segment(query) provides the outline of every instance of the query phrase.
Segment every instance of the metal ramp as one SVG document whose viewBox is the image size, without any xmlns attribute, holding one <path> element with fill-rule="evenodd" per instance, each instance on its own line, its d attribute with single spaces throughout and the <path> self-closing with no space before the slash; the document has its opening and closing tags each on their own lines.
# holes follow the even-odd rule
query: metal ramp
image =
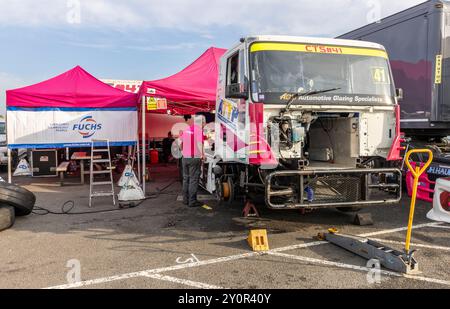
<svg viewBox="0 0 450 309">
<path fill-rule="evenodd" d="M 92 203 L 94 198 L 103 197 L 112 197 L 113 201 L 113 205 L 116 206 L 116 201 L 114 188 L 113 171 L 111 160 L 110 144 L 109 140 L 92 140 L 91 145 L 91 152 L 90 175 L 90 192 L 89 207 L 92 207 Z M 96 176 L 100 175 L 108 175 L 109 180 L 97 181 Z M 100 170 L 95 170 L 96 164 L 101 164 L 102 168 L 106 163 L 107 168 Z M 103 190 L 97 189 L 100 187 L 106 188 Z M 103 154 L 107 154 L 107 158 L 104 158 Z"/>
</svg>

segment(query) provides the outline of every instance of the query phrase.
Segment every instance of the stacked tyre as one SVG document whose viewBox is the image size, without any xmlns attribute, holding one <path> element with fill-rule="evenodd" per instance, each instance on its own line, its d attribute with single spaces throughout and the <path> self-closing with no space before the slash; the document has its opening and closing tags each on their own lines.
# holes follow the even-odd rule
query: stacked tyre
<svg viewBox="0 0 450 309">
<path fill-rule="evenodd" d="M 4 230 L 8 229 L 14 225 L 15 219 L 15 212 L 14 208 L 10 206 L 0 205 L 0 232 Z"/>
<path fill-rule="evenodd" d="M 0 182 L 0 231 L 7 229 L 13 226 L 16 216 L 26 216 L 32 213 L 36 200 L 35 195 L 31 192 L 21 187 L 3 182 Z"/>
</svg>

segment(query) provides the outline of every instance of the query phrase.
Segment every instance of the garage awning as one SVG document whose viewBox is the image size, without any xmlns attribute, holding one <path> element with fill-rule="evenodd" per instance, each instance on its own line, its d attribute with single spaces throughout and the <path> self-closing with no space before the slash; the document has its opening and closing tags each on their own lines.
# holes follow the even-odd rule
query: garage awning
<svg viewBox="0 0 450 309">
<path fill-rule="evenodd" d="M 216 93 L 219 71 L 220 59 L 226 50 L 218 48 L 211 47 L 195 61 L 190 65 L 180 72 L 170 77 L 164 79 L 153 81 L 145 81 L 142 85 L 139 95 L 140 99 L 147 97 L 165 98 L 168 102 L 168 107 L 172 114 L 184 115 L 189 114 L 194 114 L 198 112 L 207 112 L 215 109 L 216 97 Z"/>
<path fill-rule="evenodd" d="M 97 79 L 82 68 L 78 66 L 73 69 L 60 75 L 43 82 L 23 88 L 7 91 L 7 120 L 8 147 L 12 149 L 21 148 L 50 148 L 83 147 L 89 146 L 93 139 L 109 140 L 113 146 L 135 145 L 137 138 L 137 95 L 113 88 Z"/>
<path fill-rule="evenodd" d="M 24 107 L 34 108 L 41 107 L 78 108 L 113 108 L 136 107 L 136 95 L 112 87 L 102 82 L 90 74 L 79 66 L 50 79 L 37 84 L 13 90 L 6 91 L 7 103 L 7 107 Z"/>
</svg>

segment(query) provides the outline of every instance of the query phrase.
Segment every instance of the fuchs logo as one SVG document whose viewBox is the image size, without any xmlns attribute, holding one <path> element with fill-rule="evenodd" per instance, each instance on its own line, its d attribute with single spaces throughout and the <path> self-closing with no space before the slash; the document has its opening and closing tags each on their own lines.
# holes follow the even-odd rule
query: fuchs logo
<svg viewBox="0 0 450 309">
<path fill-rule="evenodd" d="M 97 121 L 91 116 L 87 116 L 81 120 L 79 124 L 74 125 L 73 129 L 74 131 L 78 131 L 83 137 L 85 139 L 92 137 L 96 132 L 102 129 L 102 124 L 97 123 Z"/>
</svg>

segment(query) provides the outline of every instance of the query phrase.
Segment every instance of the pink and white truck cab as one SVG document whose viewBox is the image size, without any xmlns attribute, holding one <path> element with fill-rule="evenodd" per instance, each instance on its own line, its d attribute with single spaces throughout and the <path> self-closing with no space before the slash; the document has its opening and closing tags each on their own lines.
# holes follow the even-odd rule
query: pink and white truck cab
<svg viewBox="0 0 450 309">
<path fill-rule="evenodd" d="M 207 151 L 202 181 L 205 188 L 223 201 L 231 202 L 238 197 L 263 196 L 268 207 L 274 209 L 296 209 L 334 207 L 344 210 L 355 210 L 363 206 L 398 203 L 401 198 L 401 171 L 392 162 L 400 160 L 401 143 L 398 98 L 402 92 L 395 89 L 387 53 L 382 45 L 367 42 L 332 39 L 279 36 L 254 36 L 241 39 L 240 43 L 226 52 L 221 61 L 218 85 L 214 145 Z"/>
</svg>

